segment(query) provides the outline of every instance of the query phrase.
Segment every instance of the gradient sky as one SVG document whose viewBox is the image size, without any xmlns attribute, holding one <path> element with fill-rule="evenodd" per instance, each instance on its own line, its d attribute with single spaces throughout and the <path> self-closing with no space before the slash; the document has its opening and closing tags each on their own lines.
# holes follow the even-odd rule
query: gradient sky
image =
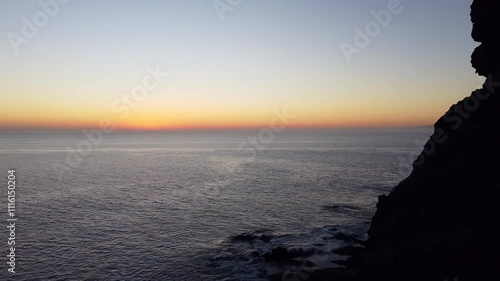
<svg viewBox="0 0 500 281">
<path fill-rule="evenodd" d="M 96 127 L 103 118 L 111 118 L 118 127 L 147 129 L 267 126 L 273 115 L 273 110 L 287 107 L 287 111 L 296 115 L 289 125 L 298 127 L 401 126 L 431 125 L 452 105 L 480 85 L 480 80 L 470 65 L 470 54 L 477 45 L 470 37 L 471 26 L 469 14 L 471 0 L 400 0 L 403 11 L 392 19 L 360 54 L 353 55 L 351 64 L 347 62 L 339 46 L 343 41 L 352 45 L 356 27 L 363 29 L 373 18 L 369 11 L 386 9 L 389 0 L 316 0 L 290 0 L 284 1 L 244 0 L 220 20 L 212 0 L 200 1 L 121 1 L 115 0 L 73 1 L 61 6 L 59 12 L 15 53 L 8 38 L 9 31 L 21 36 L 24 16 L 30 20 L 37 11 L 42 11 L 37 1 L 2 1 L 0 13 L 0 98 L 0 127 Z M 112 103 L 141 83 L 147 68 L 158 66 L 171 74 L 125 118 L 111 110 Z"/>
</svg>

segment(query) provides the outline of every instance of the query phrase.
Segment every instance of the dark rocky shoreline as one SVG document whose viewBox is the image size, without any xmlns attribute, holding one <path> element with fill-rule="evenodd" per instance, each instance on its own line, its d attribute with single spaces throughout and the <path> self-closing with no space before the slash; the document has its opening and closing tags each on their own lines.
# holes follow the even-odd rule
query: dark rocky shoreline
<svg viewBox="0 0 500 281">
<path fill-rule="evenodd" d="M 300 271 L 289 271 L 271 276 L 271 280 L 309 280 L 313 281 L 332 280 L 386 280 L 426 280 L 430 281 L 457 280 L 461 281 L 498 279 L 500 272 L 500 228 L 496 226 L 500 208 L 500 42 L 497 38 L 500 33 L 500 1 L 488 0 L 475 0 L 471 6 L 471 19 L 473 23 L 472 39 L 481 43 L 472 54 L 471 64 L 479 75 L 488 77 L 482 89 L 476 90 L 468 97 L 454 105 L 434 125 L 434 132 L 413 164 L 413 172 L 387 195 L 379 196 L 376 213 L 372 219 L 366 242 L 340 235 L 336 237 L 349 241 L 352 245 L 335 250 L 335 254 L 350 256 L 345 260 L 332 261 L 340 267 L 314 270 L 314 265 L 302 267 Z M 276 249 L 266 257 L 273 261 L 288 262 L 308 253 L 294 253 L 284 249 Z"/>
</svg>

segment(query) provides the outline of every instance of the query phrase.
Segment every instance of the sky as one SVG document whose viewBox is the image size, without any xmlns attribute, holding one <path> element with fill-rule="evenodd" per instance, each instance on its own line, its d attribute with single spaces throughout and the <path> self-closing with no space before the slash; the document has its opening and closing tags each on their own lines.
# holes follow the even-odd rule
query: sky
<svg viewBox="0 0 500 281">
<path fill-rule="evenodd" d="M 280 114 L 288 113 L 287 127 L 406 127 L 431 125 L 455 103 L 468 95 L 482 83 L 470 64 L 470 55 L 477 44 L 471 38 L 470 8 L 471 0 L 315 0 L 286 0 L 277 1 L 255 0 L 161 0 L 153 1 L 71 0 L 11 1 L 1 0 L 0 21 L 0 128 L 95 128 L 105 120 L 122 129 L 246 128 L 267 126 Z M 359 31 L 363 32 L 365 40 L 354 40 Z M 345 46 L 356 51 L 346 57 Z M 373 12 L 381 15 L 377 23 Z"/>
</svg>

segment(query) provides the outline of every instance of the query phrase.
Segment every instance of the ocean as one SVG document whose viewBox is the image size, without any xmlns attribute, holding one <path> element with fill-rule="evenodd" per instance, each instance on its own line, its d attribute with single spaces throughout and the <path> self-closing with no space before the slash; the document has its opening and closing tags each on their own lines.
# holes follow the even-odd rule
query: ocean
<svg viewBox="0 0 500 281">
<path fill-rule="evenodd" d="M 411 164 L 432 132 L 432 127 L 404 129 L 333 129 L 311 130 L 287 129 L 267 138 L 257 130 L 134 132 L 115 132 L 104 135 L 101 141 L 88 147 L 87 138 L 79 131 L 25 131 L 13 130 L 0 132 L 0 173 L 4 180 L 2 221 L 7 225 L 7 170 L 16 170 L 16 274 L 7 273 L 6 264 L 8 229 L 4 226 L 0 232 L 4 259 L 0 280 L 169 280 L 174 281 L 197 280 L 265 280 L 269 274 L 281 270 L 280 265 L 267 262 L 261 257 L 276 247 L 314 251 L 324 267 L 332 266 L 330 250 L 346 245 L 346 241 L 336 234 L 341 233 L 364 240 L 379 195 L 386 194 L 411 172 Z M 79 142 L 84 151 L 77 153 Z"/>
</svg>

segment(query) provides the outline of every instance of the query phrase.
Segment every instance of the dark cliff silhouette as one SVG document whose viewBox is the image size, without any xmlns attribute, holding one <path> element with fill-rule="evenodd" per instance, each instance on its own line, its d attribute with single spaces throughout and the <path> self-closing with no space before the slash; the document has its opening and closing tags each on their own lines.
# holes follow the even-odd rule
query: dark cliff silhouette
<svg viewBox="0 0 500 281">
<path fill-rule="evenodd" d="M 349 236 L 335 237 L 353 244 L 333 251 L 340 256 L 349 256 L 348 260 L 330 260 L 345 267 L 316 270 L 307 270 L 307 264 L 297 271 L 287 271 L 273 275 L 271 280 L 345 281 L 371 281 L 375 280 L 394 281 L 468 281 L 500 279 L 500 225 L 500 170 L 500 37 L 500 0 L 474 0 L 471 6 L 471 19 L 473 23 L 472 38 L 481 44 L 472 52 L 471 63 L 477 74 L 487 77 L 483 87 L 450 108 L 434 125 L 434 130 L 420 155 L 414 162 L 412 173 L 387 195 L 379 196 L 376 212 L 371 222 L 366 242 Z M 285 264 L 294 264 L 294 257 L 310 257 L 311 253 L 277 248 L 263 258 L 267 261 L 273 261 Z M 243 235 L 235 238 L 241 240 L 268 240 L 268 236 Z"/>
<path fill-rule="evenodd" d="M 423 151 L 413 165 L 413 172 L 386 196 L 380 196 L 368 233 L 369 237 L 363 248 L 358 248 L 348 262 L 348 268 L 354 272 L 357 280 L 460 280 L 458 281 L 500 279 L 500 229 L 498 225 L 500 212 L 500 34 L 500 1 L 490 0 L 475 0 L 471 6 L 471 19 L 473 23 L 472 39 L 481 43 L 472 54 L 471 63 L 478 74 L 488 78 L 482 89 L 476 90 L 468 97 L 452 106 L 448 112 L 435 123 L 434 132 L 426 144 Z"/>
</svg>

